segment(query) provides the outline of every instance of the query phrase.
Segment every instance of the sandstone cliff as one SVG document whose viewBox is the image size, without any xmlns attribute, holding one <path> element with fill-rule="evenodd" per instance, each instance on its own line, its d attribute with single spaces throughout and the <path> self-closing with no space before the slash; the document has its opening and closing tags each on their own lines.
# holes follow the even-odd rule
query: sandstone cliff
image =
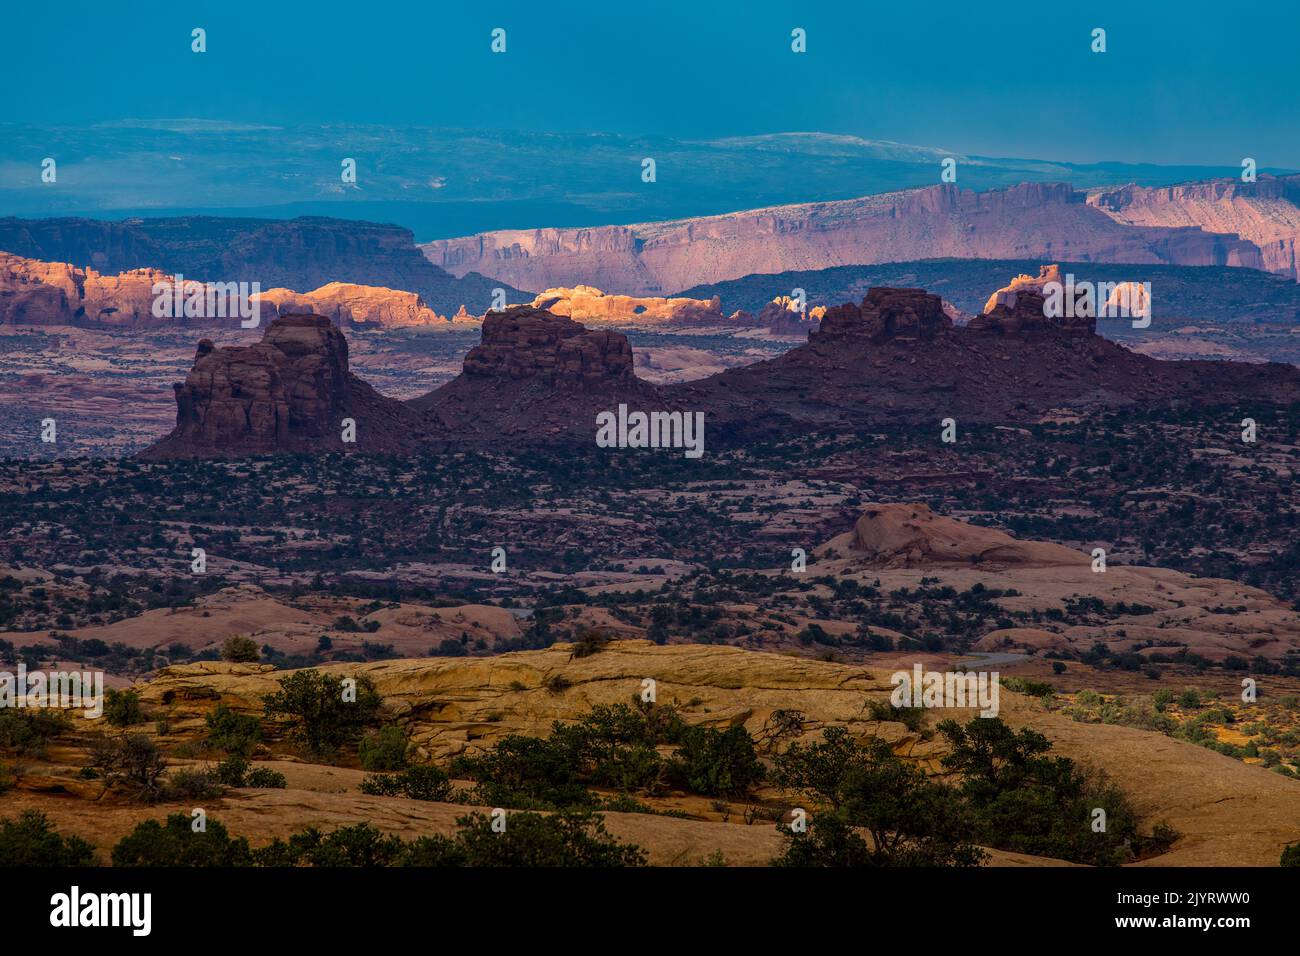
<svg viewBox="0 0 1300 956">
<path fill-rule="evenodd" d="M 261 317 L 265 323 L 280 315 L 313 314 L 325 316 L 341 327 L 366 326 L 381 328 L 396 328 L 450 324 L 448 319 L 429 308 L 417 293 L 348 283 L 332 282 L 311 292 L 298 293 L 288 289 L 271 289 L 255 297 L 261 304 Z"/>
<path fill-rule="evenodd" d="M 980 193 L 940 185 L 849 200 L 772 207 L 692 219 L 600 228 L 512 230 L 433 242 L 421 247 L 431 262 L 457 276 L 478 272 L 522 288 L 539 289 L 588 283 L 629 294 L 656 295 L 747 275 L 930 258 L 1054 258 L 1059 260 L 1266 267 L 1259 247 L 1233 234 L 1216 234 L 1193 226 L 1137 225 L 1119 221 L 1066 184 L 1028 184 Z"/>
<path fill-rule="evenodd" d="M 195 325 L 231 321 L 226 319 L 156 318 L 152 313 L 155 283 L 171 283 L 171 277 L 157 270 L 140 269 L 107 276 L 91 268 L 82 269 L 65 263 L 46 262 L 0 253 L 0 325 L 60 325 L 108 328 L 149 328 L 176 325 Z"/>
<path fill-rule="evenodd" d="M 722 313 L 720 300 L 716 296 L 709 300 L 683 298 L 641 297 L 607 294 L 596 288 L 585 286 L 549 289 L 535 297 L 531 306 L 589 325 L 642 326 L 667 325 L 726 325 L 731 323 Z"/>
<path fill-rule="evenodd" d="M 1253 183 L 1224 180 L 1156 188 L 1129 185 L 1115 189 L 1098 189 L 1089 191 L 1086 202 L 1120 223 L 1142 227 L 1179 228 L 1198 228 L 1210 233 L 1237 236 L 1252 243 L 1259 251 L 1263 269 L 1300 280 L 1300 264 L 1297 259 L 1297 241 L 1300 235 L 1300 176 L 1264 177 Z"/>
</svg>

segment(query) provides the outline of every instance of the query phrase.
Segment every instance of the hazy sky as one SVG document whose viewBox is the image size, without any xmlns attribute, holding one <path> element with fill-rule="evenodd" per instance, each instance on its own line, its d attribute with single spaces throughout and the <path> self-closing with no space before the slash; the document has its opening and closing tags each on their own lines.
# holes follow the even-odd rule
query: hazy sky
<svg viewBox="0 0 1300 956">
<path fill-rule="evenodd" d="M 0 51 L 8 87 L 1 119 L 62 126 L 128 118 L 193 117 L 262 123 L 341 122 L 661 134 L 689 138 L 800 130 L 839 132 L 981 154 L 1081 161 L 1112 160 L 1235 165 L 1250 155 L 1262 166 L 1300 167 L 1295 75 L 1300 27 L 1300 2 L 1141 0 L 1111 3 L 945 2 L 645 2 L 412 3 L 246 0 L 194 3 L 137 1 L 129 3 L 7 4 Z M 209 52 L 192 54 L 190 30 L 205 27 Z M 507 54 L 490 53 L 490 30 L 507 30 Z M 808 53 L 791 53 L 790 30 L 807 30 Z M 1090 52 L 1092 28 L 1107 29 L 1107 53 Z"/>
</svg>

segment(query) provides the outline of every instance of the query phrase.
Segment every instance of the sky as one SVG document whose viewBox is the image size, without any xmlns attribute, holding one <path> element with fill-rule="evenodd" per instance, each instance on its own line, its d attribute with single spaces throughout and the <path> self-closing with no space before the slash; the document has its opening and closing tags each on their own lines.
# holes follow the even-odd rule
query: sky
<svg viewBox="0 0 1300 956">
<path fill-rule="evenodd" d="M 1074 161 L 1237 164 L 1248 155 L 1263 166 L 1300 168 L 1300 137 L 1294 81 L 1300 3 L 1133 0 L 1097 3 L 951 2 L 709 2 L 420 2 L 158 2 L 7 4 L 0 49 L 8 87 L 0 119 L 46 125 L 85 125 L 122 119 L 191 117 L 249 123 L 343 123 L 647 134 L 697 138 L 814 130 L 947 148 L 961 153 Z M 191 53 L 192 28 L 207 30 L 207 53 Z M 506 53 L 491 53 L 491 30 L 506 30 Z M 806 30 L 807 53 L 791 52 L 792 29 Z M 1092 53 L 1092 30 L 1106 29 L 1106 53 Z"/>
</svg>

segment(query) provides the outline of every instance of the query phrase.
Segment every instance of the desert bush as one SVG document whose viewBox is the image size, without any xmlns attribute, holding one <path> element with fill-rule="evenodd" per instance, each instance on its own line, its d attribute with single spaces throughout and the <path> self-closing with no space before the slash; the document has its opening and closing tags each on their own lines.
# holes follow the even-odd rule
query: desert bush
<svg viewBox="0 0 1300 956">
<path fill-rule="evenodd" d="M 1280 858 L 1279 865 L 1283 867 L 1300 867 L 1300 843 L 1294 843 L 1284 848 Z"/>
<path fill-rule="evenodd" d="M 782 866 L 968 866 L 981 864 L 986 856 L 968 837 L 970 821 L 959 798 L 948 786 L 931 779 L 923 770 L 900 759 L 883 740 L 873 739 L 859 745 L 838 728 L 823 732 L 823 743 L 792 749 L 777 759 L 777 778 L 786 786 L 814 794 L 830 806 L 811 815 L 806 832 L 798 833 L 783 824 L 777 828 L 787 836 L 786 848 L 773 862 Z"/>
<path fill-rule="evenodd" d="M 403 770 L 407 765 L 410 748 L 409 737 L 401 727 L 392 724 L 384 726 L 377 731 L 362 737 L 359 743 L 359 757 L 363 770 L 383 772 Z"/>
<path fill-rule="evenodd" d="M 166 761 L 156 744 L 144 734 L 126 734 L 121 736 L 97 738 L 91 742 L 89 766 L 101 776 L 109 786 L 120 786 L 128 790 L 134 798 L 148 802 L 162 799 L 166 792 L 162 778 L 166 768 Z"/>
<path fill-rule="evenodd" d="M 183 813 L 169 814 L 164 823 L 154 820 L 144 821 L 114 846 L 111 854 L 113 866 L 162 867 L 239 867 L 252 865 L 253 858 L 246 839 L 230 837 L 224 825 L 212 818 L 207 818 L 203 832 L 195 832 L 191 818 Z"/>
<path fill-rule="evenodd" d="M 226 783 L 214 771 L 192 768 L 180 768 L 169 774 L 164 784 L 164 794 L 167 799 L 184 800 L 192 800 L 215 799 L 223 794 Z"/>
<path fill-rule="evenodd" d="M 64 837 L 52 828 L 45 814 L 34 810 L 26 810 L 15 819 L 7 818 L 0 819 L 0 867 L 52 867 L 89 866 L 94 864 L 94 848 L 90 843 L 77 836 Z"/>
<path fill-rule="evenodd" d="M 314 827 L 292 834 L 287 841 L 278 838 L 254 852 L 254 860 L 261 866 L 363 867 L 391 866 L 397 864 L 405 847 L 398 837 L 386 836 L 371 824 L 363 823 L 337 829 L 326 834 Z"/>
<path fill-rule="evenodd" d="M 521 735 L 509 735 L 498 740 L 491 749 L 481 754 L 459 756 L 452 762 L 452 773 L 476 780 L 473 797 L 492 806 L 524 809 L 547 809 L 593 805 L 594 798 L 581 778 L 571 751 L 548 740 Z"/>
<path fill-rule="evenodd" d="M 620 842 L 608 833 L 601 816 L 587 811 L 568 810 L 546 815 L 527 812 L 509 814 L 503 833 L 494 832 L 489 817 L 478 812 L 457 819 L 458 829 L 454 837 L 423 837 L 407 845 L 400 861 L 405 866 L 546 867 L 622 867 L 645 865 L 646 855 L 640 847 Z"/>
<path fill-rule="evenodd" d="M 42 758 L 46 755 L 49 743 L 70 728 L 69 718 L 62 711 L 43 708 L 0 708 L 0 749 L 10 750 L 18 755 Z"/>
<path fill-rule="evenodd" d="M 227 638 L 222 644 L 221 653 L 222 660 L 235 663 L 256 663 L 260 657 L 258 645 L 251 637 L 240 635 L 234 635 Z"/>
<path fill-rule="evenodd" d="M 398 773 L 374 775 L 366 778 L 361 785 L 362 792 L 373 795 L 394 796 L 404 796 L 412 799 L 439 802 L 447 802 L 453 797 L 453 789 L 449 775 L 442 769 L 432 765 L 416 765 Z"/>
<path fill-rule="evenodd" d="M 245 787 L 264 789 L 285 789 L 287 785 L 286 777 L 281 773 L 265 767 L 253 767 L 245 779 Z"/>
<path fill-rule="evenodd" d="M 249 756 L 261 738 L 262 730 L 260 719 L 255 716 L 238 714 L 225 704 L 220 704 L 205 715 L 205 722 L 207 727 L 206 746 L 234 755 Z"/>
<path fill-rule="evenodd" d="M 973 838 L 978 842 L 1002 849 L 1096 865 L 1119 865 L 1142 853 L 1152 841 L 1139 833 L 1138 818 L 1126 794 L 1102 772 L 1081 767 L 1068 758 L 1049 756 L 1050 743 L 1044 736 L 1028 729 L 1014 731 L 998 718 L 975 718 L 963 726 L 949 719 L 938 726 L 952 749 L 942 762 L 947 770 L 961 774 L 960 793 L 971 813 Z M 1093 809 L 1102 808 L 1106 814 L 1105 832 L 1093 832 Z"/>
<path fill-rule="evenodd" d="M 109 724 L 118 727 L 126 727 L 144 722 L 145 716 L 141 707 L 139 693 L 134 690 L 127 690 L 119 691 L 109 689 L 105 695 L 104 717 Z"/>
<path fill-rule="evenodd" d="M 676 750 L 668 767 L 670 775 L 695 792 L 705 795 L 731 797 L 744 795 L 765 777 L 765 769 L 757 757 L 752 739 L 744 728 L 737 726 L 722 732 L 713 728 L 691 727 L 683 734 L 680 747 Z"/>
<path fill-rule="evenodd" d="M 291 732 L 313 755 L 329 754 L 358 737 L 363 727 L 373 719 L 380 706 L 380 699 L 369 679 L 363 676 L 355 678 L 355 701 L 345 700 L 345 685 L 342 677 L 309 669 L 296 672 L 280 680 L 281 690 L 264 698 L 267 714 L 286 717 L 291 726 Z"/>
<path fill-rule="evenodd" d="M 908 707 L 897 707 L 887 700 L 873 699 L 867 701 L 868 718 L 874 721 L 902 723 L 909 731 L 918 732 L 923 728 L 925 716 L 924 708 Z"/>
</svg>

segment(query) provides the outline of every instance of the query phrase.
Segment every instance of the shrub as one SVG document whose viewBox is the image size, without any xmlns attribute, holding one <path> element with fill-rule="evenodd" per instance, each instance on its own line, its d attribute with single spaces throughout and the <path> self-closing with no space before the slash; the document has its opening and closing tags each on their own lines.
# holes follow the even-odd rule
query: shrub
<svg viewBox="0 0 1300 956">
<path fill-rule="evenodd" d="M 313 755 L 327 754 L 356 739 L 365 725 L 372 720 L 380 705 L 380 700 L 369 679 L 363 676 L 355 679 L 355 700 L 345 700 L 345 686 L 343 677 L 310 669 L 296 672 L 280 680 L 281 690 L 264 698 L 268 714 L 282 715 L 289 719 L 293 736 L 304 744 Z"/>
<path fill-rule="evenodd" d="M 62 711 L 43 708 L 2 708 L 0 712 L 0 748 L 11 750 L 22 756 L 45 757 L 50 742 L 70 728 L 69 718 Z"/>
<path fill-rule="evenodd" d="M 784 825 L 777 827 L 789 838 L 784 850 L 772 863 L 783 866 L 968 866 L 982 864 L 986 855 L 967 838 L 970 821 L 960 801 L 949 787 L 930 779 L 923 770 L 902 760 L 880 739 L 857 744 L 840 729 L 830 729 L 823 734 L 823 743 L 792 749 L 777 759 L 777 778 L 788 786 L 814 793 L 831 806 L 813 815 L 805 832 L 799 834 Z M 859 832 L 864 831 L 872 837 L 869 843 Z"/>
<path fill-rule="evenodd" d="M 91 743 L 89 766 L 103 777 L 109 786 L 123 785 L 137 800 L 154 801 L 164 797 L 162 777 L 166 769 L 166 762 L 159 748 L 149 737 L 139 734 L 128 734 L 117 737 L 99 737 Z"/>
<path fill-rule="evenodd" d="M 183 768 L 173 771 L 167 778 L 164 790 L 167 799 L 192 800 L 214 799 L 224 794 L 224 785 L 230 785 L 215 772 L 191 768 Z"/>
<path fill-rule="evenodd" d="M 207 818 L 203 832 L 195 832 L 190 817 L 183 813 L 169 814 L 164 824 L 156 820 L 145 820 L 114 846 L 111 854 L 113 866 L 168 867 L 239 867 L 252 865 L 253 859 L 245 838 L 231 839 L 223 823 Z"/>
<path fill-rule="evenodd" d="M 1300 843 L 1294 843 L 1284 848 L 1280 858 L 1279 865 L 1283 867 L 1300 867 Z"/>
<path fill-rule="evenodd" d="M 278 838 L 266 846 L 254 851 L 254 859 L 261 866 L 368 867 L 395 865 L 403 853 L 404 844 L 398 837 L 386 836 L 371 824 L 363 823 L 352 826 L 340 828 L 326 834 L 313 827 L 291 835 L 287 841 Z"/>
<path fill-rule="evenodd" d="M 478 781 L 474 791 L 477 799 L 494 806 L 527 809 L 552 809 L 564 807 L 593 805 L 594 799 L 582 780 L 572 752 L 547 740 L 521 735 L 509 735 L 497 741 L 491 750 L 475 755 L 463 755 L 452 761 L 452 772 Z"/>
<path fill-rule="evenodd" d="M 744 728 L 737 726 L 722 732 L 712 728 L 692 727 L 684 733 L 681 744 L 669 765 L 669 772 L 694 792 L 712 796 L 738 796 L 748 793 L 765 775 L 764 767 L 757 759 L 752 738 Z"/>
<path fill-rule="evenodd" d="M 255 716 L 238 714 L 225 704 L 220 704 L 204 717 L 208 731 L 206 739 L 207 746 L 234 755 L 249 756 L 260 739 L 262 731 L 260 719 Z"/>
<path fill-rule="evenodd" d="M 454 837 L 433 836 L 418 839 L 406 847 L 401 862 L 406 866 L 565 867 L 624 867 L 645 865 L 646 855 L 640 847 L 620 842 L 606 831 L 602 817 L 588 811 L 569 810 L 548 815 L 526 812 L 510 814 L 503 832 L 495 832 L 489 817 L 477 812 L 457 819 L 458 830 Z"/>
<path fill-rule="evenodd" d="M 63 837 L 51 827 L 45 814 L 34 810 L 26 810 L 16 819 L 0 818 L 0 867 L 16 867 L 20 866 L 49 867 L 87 866 L 94 864 L 94 848 L 90 843 L 76 836 Z"/>
<path fill-rule="evenodd" d="M 105 695 L 105 703 L 104 716 L 108 723 L 117 727 L 126 727 L 144 722 L 145 718 L 140 702 L 139 693 L 134 690 L 119 691 L 109 689 Z"/>
<path fill-rule="evenodd" d="M 405 731 L 399 726 L 390 724 L 383 727 L 376 733 L 370 734 L 362 738 L 359 744 L 359 756 L 362 768 L 368 771 L 395 771 L 403 769 L 408 765 L 409 739 Z"/>
<path fill-rule="evenodd" d="M 225 640 L 221 649 L 221 656 L 224 661 L 236 663 L 256 663 L 260 657 L 258 645 L 251 637 L 240 635 L 233 635 Z"/>
<path fill-rule="evenodd" d="M 416 765 L 408 768 L 400 773 L 375 775 L 366 778 L 361 785 L 362 792 L 372 795 L 395 796 L 404 796 L 412 799 L 439 802 L 447 802 L 452 798 L 453 790 L 449 775 L 440 768 L 432 765 Z"/>
<path fill-rule="evenodd" d="M 264 767 L 254 767 L 248 774 L 245 780 L 245 787 L 264 789 L 284 789 L 288 785 L 284 774 Z"/>
<path fill-rule="evenodd" d="M 874 721 L 902 723 L 909 731 L 918 732 L 922 729 L 925 717 L 924 708 L 910 707 L 898 707 L 886 700 L 872 699 L 867 701 L 868 718 Z"/>
</svg>

